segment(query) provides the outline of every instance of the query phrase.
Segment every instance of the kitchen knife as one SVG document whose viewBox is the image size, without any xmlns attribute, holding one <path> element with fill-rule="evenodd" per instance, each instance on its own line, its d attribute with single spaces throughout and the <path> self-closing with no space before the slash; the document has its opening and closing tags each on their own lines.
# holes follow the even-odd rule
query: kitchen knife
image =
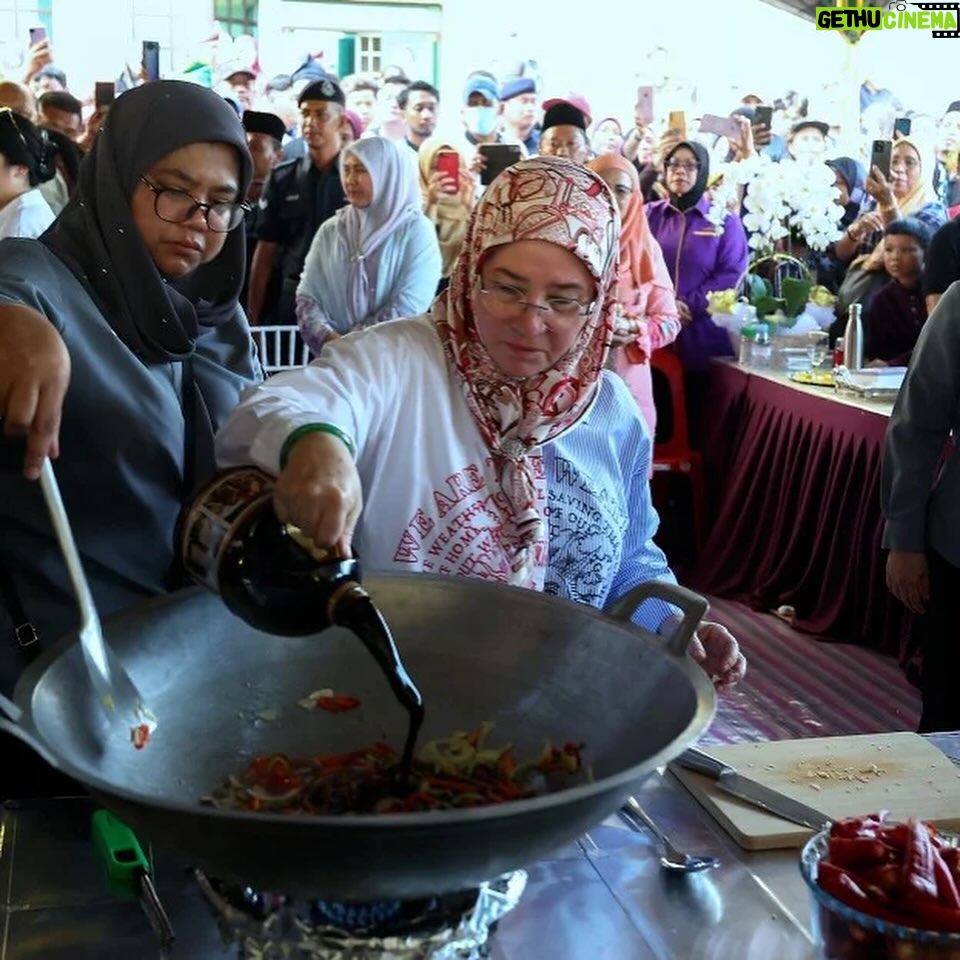
<svg viewBox="0 0 960 960">
<path fill-rule="evenodd" d="M 832 819 L 822 812 L 784 795 L 758 782 L 741 775 L 731 766 L 695 748 L 689 748 L 672 762 L 678 765 L 713 778 L 719 789 L 781 818 L 818 831 Z"/>
</svg>

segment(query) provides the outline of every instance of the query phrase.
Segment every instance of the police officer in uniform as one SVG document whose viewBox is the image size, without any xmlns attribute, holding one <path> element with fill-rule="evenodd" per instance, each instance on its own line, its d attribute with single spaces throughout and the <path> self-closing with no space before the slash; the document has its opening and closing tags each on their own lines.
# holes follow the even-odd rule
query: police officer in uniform
<svg viewBox="0 0 960 960">
<path fill-rule="evenodd" d="M 307 156 L 280 164 L 273 169 L 261 195 L 259 220 L 256 230 L 257 243 L 250 270 L 247 310 L 251 325 L 272 323 L 295 325 L 295 293 L 311 242 L 320 225 L 346 203 L 339 170 L 339 155 L 341 147 L 340 126 L 344 111 L 345 97 L 336 81 L 325 78 L 313 82 L 304 88 L 298 99 L 302 137 L 307 147 Z M 279 296 L 272 303 L 267 295 L 273 271 L 279 271 Z"/>
<path fill-rule="evenodd" d="M 240 302 L 246 308 L 248 286 L 253 255 L 257 241 L 257 232 L 263 215 L 259 202 L 271 171 L 282 159 L 282 141 L 286 132 L 283 120 L 277 115 L 272 113 L 246 110 L 241 118 L 253 162 L 253 175 L 246 197 L 250 207 L 245 216 L 244 227 L 247 243 L 246 274 Z M 279 293 L 279 273 L 275 271 L 267 291 L 266 301 L 275 303 Z"/>
</svg>

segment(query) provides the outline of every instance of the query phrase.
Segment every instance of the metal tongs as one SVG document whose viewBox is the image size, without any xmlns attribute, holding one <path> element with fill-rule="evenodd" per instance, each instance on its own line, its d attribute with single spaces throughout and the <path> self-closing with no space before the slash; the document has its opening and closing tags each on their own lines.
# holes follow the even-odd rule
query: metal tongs
<svg viewBox="0 0 960 960">
<path fill-rule="evenodd" d="M 106 643 L 99 618 L 81 562 L 53 469 L 51 461 L 46 459 L 41 470 L 40 483 L 66 565 L 81 614 L 80 644 L 89 677 L 101 708 L 112 726 L 121 726 L 137 748 L 143 747 L 157 725 L 156 717 L 146 705 L 142 696 L 116 655 Z"/>
</svg>

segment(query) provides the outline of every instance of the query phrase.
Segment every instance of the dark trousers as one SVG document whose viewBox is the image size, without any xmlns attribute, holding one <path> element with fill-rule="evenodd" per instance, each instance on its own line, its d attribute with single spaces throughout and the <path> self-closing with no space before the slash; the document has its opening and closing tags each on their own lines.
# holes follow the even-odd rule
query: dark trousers
<svg viewBox="0 0 960 960">
<path fill-rule="evenodd" d="M 957 616 L 957 598 L 960 594 L 960 571 L 934 551 L 928 551 L 930 586 L 930 597 L 927 612 L 923 619 L 921 639 L 922 659 L 920 685 L 922 697 L 922 713 L 918 729 L 920 733 L 960 730 L 960 688 L 957 683 L 960 676 L 960 623 Z"/>
</svg>

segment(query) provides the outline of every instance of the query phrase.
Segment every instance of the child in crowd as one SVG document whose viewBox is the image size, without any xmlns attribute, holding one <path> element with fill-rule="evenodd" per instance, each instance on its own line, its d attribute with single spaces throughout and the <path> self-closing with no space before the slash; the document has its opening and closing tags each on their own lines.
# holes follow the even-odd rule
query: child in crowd
<svg viewBox="0 0 960 960">
<path fill-rule="evenodd" d="M 921 285 L 925 254 L 932 235 L 931 227 L 915 217 L 907 216 L 893 221 L 885 227 L 883 256 L 885 270 L 892 279 L 878 290 L 872 300 L 865 331 L 865 356 L 870 367 L 895 366 L 906 366 L 927 317 L 927 313 Z"/>
</svg>

